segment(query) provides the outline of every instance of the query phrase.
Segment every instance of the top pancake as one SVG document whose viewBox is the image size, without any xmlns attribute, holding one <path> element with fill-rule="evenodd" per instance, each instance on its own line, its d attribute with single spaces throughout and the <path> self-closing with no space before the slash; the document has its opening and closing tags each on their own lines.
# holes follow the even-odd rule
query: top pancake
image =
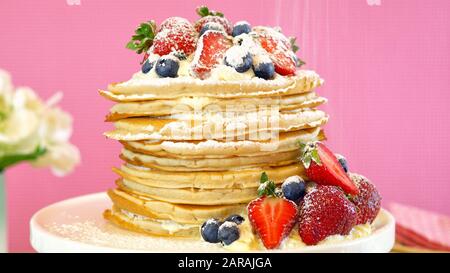
<svg viewBox="0 0 450 273">
<path fill-rule="evenodd" d="M 101 91 L 102 95 L 116 101 L 139 101 L 161 99 L 170 99 L 189 96 L 220 98 L 268 97 L 267 96 L 298 94 L 311 91 L 315 88 L 322 85 L 323 81 L 316 72 L 308 70 L 299 70 L 295 76 L 286 77 L 278 76 L 271 80 L 266 80 L 254 77 L 250 80 L 231 81 L 215 80 L 203 80 L 184 77 L 174 78 L 169 78 L 145 79 L 137 78 L 131 79 L 125 82 L 109 84 L 107 91 Z"/>
</svg>

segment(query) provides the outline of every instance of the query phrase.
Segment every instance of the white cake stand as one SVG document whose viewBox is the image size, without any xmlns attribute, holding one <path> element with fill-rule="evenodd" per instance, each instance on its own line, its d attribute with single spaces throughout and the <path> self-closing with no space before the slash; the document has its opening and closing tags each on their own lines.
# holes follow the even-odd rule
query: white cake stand
<svg viewBox="0 0 450 273">
<path fill-rule="evenodd" d="M 106 221 L 102 217 L 102 212 L 111 206 L 111 202 L 105 193 L 98 193 L 78 197 L 59 202 L 39 210 L 30 220 L 30 238 L 33 248 L 39 252 L 164 252 L 220 252 L 225 250 L 221 247 L 198 240 L 151 237 L 120 229 Z M 293 250 L 277 250 L 284 252 L 389 252 L 394 245 L 395 229 L 395 221 L 391 214 L 382 209 L 374 224 L 374 232 L 369 236 L 354 240 L 344 240 L 333 244 L 304 247 Z"/>
</svg>

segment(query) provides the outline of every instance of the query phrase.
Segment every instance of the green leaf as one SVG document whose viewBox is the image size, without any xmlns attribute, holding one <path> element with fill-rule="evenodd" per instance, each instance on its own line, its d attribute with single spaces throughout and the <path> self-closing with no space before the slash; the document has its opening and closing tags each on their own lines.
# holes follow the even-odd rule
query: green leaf
<svg viewBox="0 0 450 273">
<path fill-rule="evenodd" d="M 298 67 L 300 67 L 306 64 L 306 62 L 305 62 L 299 58 L 297 56 L 296 65 Z"/>
<path fill-rule="evenodd" d="M 267 174 L 265 173 L 267 172 L 263 172 L 261 175 L 260 182 L 261 184 L 267 182 L 269 179 Z"/>
<path fill-rule="evenodd" d="M 209 15 L 209 10 L 207 6 L 199 6 L 196 11 L 199 16 L 204 17 Z"/>
<path fill-rule="evenodd" d="M 208 7 L 203 5 L 204 6 L 199 6 L 196 10 L 197 14 L 201 17 L 212 16 L 224 17 L 224 14 L 222 12 L 210 10 L 209 9 Z"/>
<path fill-rule="evenodd" d="M 32 153 L 26 154 L 20 154 L 10 155 L 4 156 L 0 158 L 0 172 L 4 170 L 6 168 L 16 164 L 23 161 L 30 161 L 35 160 L 46 153 L 46 149 L 40 146 L 38 146 Z"/>
<path fill-rule="evenodd" d="M 154 38 L 156 34 L 156 26 L 155 21 L 151 20 L 140 24 L 139 26 L 135 31 L 135 35 L 132 36 L 130 41 L 126 44 L 126 48 L 135 51 L 139 54 L 143 52 L 147 52 L 150 47 L 152 46 Z"/>
<path fill-rule="evenodd" d="M 299 50 L 299 46 L 297 45 L 296 40 L 298 38 L 294 37 L 289 37 L 289 41 L 291 46 L 291 50 L 295 53 Z"/>
<path fill-rule="evenodd" d="M 322 164 L 321 161 L 320 157 L 318 153 L 318 150 L 317 149 L 313 149 L 311 152 L 311 156 L 313 161 L 317 164 L 320 165 Z"/>
<path fill-rule="evenodd" d="M 302 160 L 303 164 L 306 170 L 307 169 L 310 167 L 310 166 L 312 158 L 310 154 L 309 153 L 305 155 Z"/>
<path fill-rule="evenodd" d="M 276 186 L 274 182 L 272 181 L 267 181 L 263 183 L 258 187 L 258 195 L 259 197 L 264 196 L 276 196 Z"/>
</svg>

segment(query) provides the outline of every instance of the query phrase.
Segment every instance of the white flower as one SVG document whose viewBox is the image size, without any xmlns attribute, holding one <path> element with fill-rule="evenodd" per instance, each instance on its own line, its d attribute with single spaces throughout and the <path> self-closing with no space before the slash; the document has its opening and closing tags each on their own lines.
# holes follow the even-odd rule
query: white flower
<svg viewBox="0 0 450 273">
<path fill-rule="evenodd" d="M 72 133 L 72 119 L 70 115 L 59 108 L 54 106 L 62 99 L 62 94 L 58 93 L 45 102 L 40 99 L 32 89 L 23 87 L 18 88 L 14 91 L 9 74 L 4 71 L 0 70 L 0 159 L 13 156 L 22 156 L 31 155 L 40 149 L 46 152 L 30 163 L 35 166 L 42 167 L 50 167 L 55 175 L 63 175 L 71 171 L 80 161 L 80 154 L 78 149 L 73 145 L 69 143 L 69 139 Z"/>
</svg>

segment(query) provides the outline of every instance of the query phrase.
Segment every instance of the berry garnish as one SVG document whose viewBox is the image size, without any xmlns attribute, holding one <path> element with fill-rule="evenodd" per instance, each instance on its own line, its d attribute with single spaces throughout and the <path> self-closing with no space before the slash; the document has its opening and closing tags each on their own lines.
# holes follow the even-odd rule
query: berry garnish
<svg viewBox="0 0 450 273">
<path fill-rule="evenodd" d="M 228 221 L 236 223 L 238 225 L 239 225 L 245 221 L 245 219 L 241 216 L 236 214 L 228 216 L 224 221 L 226 221 L 224 222 Z"/>
<path fill-rule="evenodd" d="M 348 234 L 356 223 L 357 209 L 354 204 L 350 202 L 342 191 L 338 188 L 334 186 L 326 186 L 320 185 L 306 195 L 300 205 L 299 214 L 299 218 L 298 233 L 304 243 L 308 245 L 314 245 L 331 235 L 344 235 Z"/>
<path fill-rule="evenodd" d="M 348 165 L 347 161 L 345 157 L 339 154 L 335 154 L 335 155 L 345 172 L 348 172 Z"/>
<path fill-rule="evenodd" d="M 222 224 L 221 224 L 218 230 L 218 240 L 222 242 L 225 245 L 229 245 L 240 238 L 240 232 L 236 222 L 226 221 Z"/>
<path fill-rule="evenodd" d="M 273 181 L 270 181 L 264 172 L 261 176 L 261 185 L 258 191 L 260 197 L 250 202 L 247 208 L 250 222 L 253 228 L 259 236 L 264 245 L 268 249 L 272 249 L 277 248 L 285 237 L 288 236 L 295 224 L 297 219 L 297 205 L 292 201 L 282 198 L 276 196 L 275 185 Z"/>
<path fill-rule="evenodd" d="M 181 17 L 169 17 L 162 22 L 158 29 L 158 31 L 160 31 L 164 29 L 183 28 L 183 27 L 188 28 L 192 28 L 192 26 L 190 22 L 186 19 Z"/>
<path fill-rule="evenodd" d="M 142 73 L 146 74 L 147 73 L 153 68 L 154 64 L 154 62 L 151 62 L 147 59 L 144 63 L 141 70 L 142 72 Z"/>
<path fill-rule="evenodd" d="M 354 195 L 358 194 L 358 189 L 344 170 L 336 157 L 322 142 L 310 142 L 306 144 L 302 143 L 300 144 L 301 154 L 300 159 L 305 168 L 307 177 L 318 184 L 339 186 L 348 194 Z"/>
<path fill-rule="evenodd" d="M 306 184 L 304 180 L 301 177 L 297 176 L 291 176 L 291 177 L 286 178 L 281 187 L 284 198 L 293 201 L 298 204 L 300 200 L 304 197 L 306 188 Z"/>
<path fill-rule="evenodd" d="M 229 66 L 234 68 L 237 72 L 242 73 L 247 71 L 251 68 L 253 60 L 251 54 L 244 47 L 238 46 L 234 46 L 227 50 L 225 54 L 224 63 Z"/>
<path fill-rule="evenodd" d="M 230 35 L 232 31 L 232 27 L 229 21 L 225 18 L 224 17 L 223 13 L 215 11 L 209 10 L 206 6 L 202 6 L 196 9 L 197 13 L 197 14 L 201 16 L 202 17 L 198 20 L 197 20 L 194 26 L 195 30 L 198 32 L 200 32 L 204 25 L 211 22 L 217 23 L 222 25 L 225 29 L 226 33 Z"/>
<path fill-rule="evenodd" d="M 357 208 L 357 219 L 356 224 L 361 224 L 372 223 L 378 214 L 380 210 L 381 204 L 381 197 L 379 193 L 375 187 L 367 178 L 363 176 L 358 174 L 350 173 L 349 175 L 352 180 L 357 186 L 359 190 L 359 194 L 355 196 L 350 196 L 350 201 L 354 203 Z"/>
<path fill-rule="evenodd" d="M 296 65 L 294 60 L 292 57 L 292 52 L 290 42 L 283 34 L 271 28 L 265 27 L 257 27 L 253 29 L 257 35 L 257 39 L 262 47 L 269 55 L 274 65 L 276 72 L 283 76 L 294 75 L 296 71 Z"/>
<path fill-rule="evenodd" d="M 227 38 L 226 34 L 220 31 L 209 30 L 204 33 L 199 39 L 197 48 L 195 52 L 193 61 L 191 65 L 191 70 L 194 75 L 202 79 L 206 78 L 209 74 L 212 69 L 218 64 L 222 62 L 224 55 L 228 48 L 232 47 L 232 41 Z"/>
<path fill-rule="evenodd" d="M 210 219 L 208 220 L 202 224 L 201 228 L 201 232 L 200 232 L 203 239 L 207 242 L 212 243 L 217 243 L 221 241 L 218 238 L 218 233 L 219 227 L 222 223 L 218 221 L 220 220 L 214 219 Z"/>
<path fill-rule="evenodd" d="M 156 63 L 155 70 L 158 75 L 163 78 L 168 77 L 173 78 L 177 77 L 177 73 L 179 68 L 179 61 L 175 56 L 169 55 L 165 55 L 167 56 L 162 56 Z"/>
<path fill-rule="evenodd" d="M 274 65 L 270 58 L 266 55 L 257 55 L 253 57 L 253 70 L 256 76 L 263 79 L 268 80 L 273 78 L 275 74 L 275 70 Z"/>
<path fill-rule="evenodd" d="M 241 34 L 247 34 L 251 32 L 251 27 L 249 23 L 245 21 L 238 21 L 234 26 L 232 32 L 232 36 L 235 37 Z"/>
<path fill-rule="evenodd" d="M 163 56 L 175 51 L 180 51 L 188 55 L 189 55 L 195 51 L 197 40 L 197 34 L 191 26 L 191 28 L 181 27 L 175 27 L 171 28 L 166 28 L 157 33 L 153 41 L 153 53 Z"/>
<path fill-rule="evenodd" d="M 149 21 L 147 22 L 141 23 L 137 29 L 136 28 L 135 33 L 132 37 L 131 40 L 127 43 L 126 48 L 130 49 L 137 52 L 139 54 L 144 53 L 142 52 L 147 52 L 150 47 L 152 46 L 156 33 L 156 25 L 154 21 Z"/>
<path fill-rule="evenodd" d="M 223 26 L 221 24 L 213 22 L 209 22 L 204 25 L 200 31 L 199 36 L 203 35 L 207 30 L 212 30 L 221 31 L 225 32 L 225 30 Z"/>
</svg>

